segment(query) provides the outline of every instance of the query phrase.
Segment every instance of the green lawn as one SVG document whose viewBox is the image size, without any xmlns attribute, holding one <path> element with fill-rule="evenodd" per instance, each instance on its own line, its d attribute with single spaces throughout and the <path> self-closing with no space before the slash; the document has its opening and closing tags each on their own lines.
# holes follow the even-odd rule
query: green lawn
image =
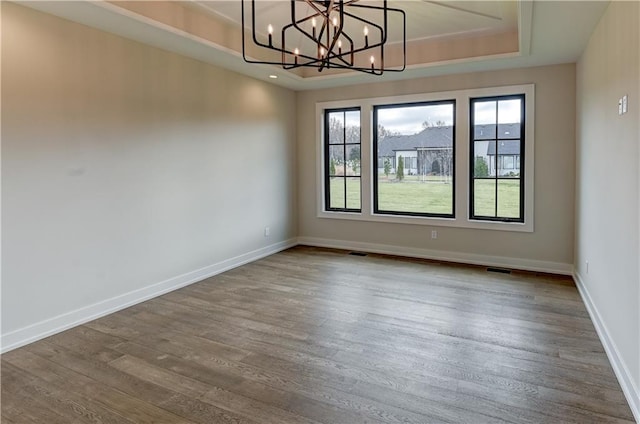
<svg viewBox="0 0 640 424">
<path fill-rule="evenodd" d="M 476 180 L 474 190 L 475 199 L 474 210 L 476 215 L 481 216 L 513 218 L 517 218 L 519 215 L 520 199 L 519 201 L 520 182 L 517 178 L 512 180 L 498 180 L 498 195 L 497 216 L 495 210 L 496 180 Z"/>
<path fill-rule="evenodd" d="M 382 211 L 389 211 L 442 214 L 452 214 L 453 185 L 451 181 L 447 182 L 442 180 L 421 182 L 407 178 L 402 182 L 394 182 L 381 178 L 378 185 L 379 190 L 378 194 L 378 209 Z"/>
<path fill-rule="evenodd" d="M 395 211 L 421 213 L 452 214 L 453 184 L 439 177 L 427 177 L 427 181 L 421 181 L 423 177 L 413 176 L 407 176 L 403 182 L 397 182 L 382 175 L 379 178 L 379 211 Z M 497 216 L 504 217 L 519 217 L 519 180 L 498 180 L 498 207 Z M 496 216 L 495 205 L 495 180 L 475 180 L 475 203 L 474 207 L 476 215 L 485 216 Z M 346 178 L 347 208 L 360 208 L 360 178 Z M 331 178 L 331 207 L 341 208 L 345 207 L 344 200 L 345 180 L 341 178 Z"/>
<path fill-rule="evenodd" d="M 331 196 L 330 203 L 331 201 L 330 207 L 335 208 L 345 208 L 345 178 L 339 177 L 331 178 L 330 194 Z M 360 178 L 350 178 L 346 177 L 346 185 L 347 195 L 346 197 L 347 203 L 346 207 L 352 209 L 361 209 L 360 188 Z"/>
</svg>

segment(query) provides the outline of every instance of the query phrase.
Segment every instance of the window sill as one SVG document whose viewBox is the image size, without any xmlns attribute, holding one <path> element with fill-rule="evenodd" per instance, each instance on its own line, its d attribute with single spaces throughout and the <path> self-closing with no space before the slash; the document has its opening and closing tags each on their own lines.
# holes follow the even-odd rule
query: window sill
<svg viewBox="0 0 640 424">
<path fill-rule="evenodd" d="M 332 219 L 338 219 L 355 221 L 413 225 L 446 227 L 516 232 L 533 232 L 533 225 L 529 223 L 505 222 L 471 220 L 464 218 L 419 217 L 382 214 L 374 214 L 362 212 L 358 213 L 338 212 L 322 211 L 317 214 L 317 218 Z"/>
</svg>

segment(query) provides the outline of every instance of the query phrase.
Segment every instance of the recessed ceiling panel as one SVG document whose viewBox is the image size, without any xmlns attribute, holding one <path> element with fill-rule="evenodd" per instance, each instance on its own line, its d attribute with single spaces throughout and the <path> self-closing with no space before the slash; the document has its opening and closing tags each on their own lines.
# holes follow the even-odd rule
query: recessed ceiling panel
<svg viewBox="0 0 640 424">
<path fill-rule="evenodd" d="M 449 1 L 406 0 L 404 1 L 389 1 L 388 6 L 405 10 L 407 25 L 407 37 L 409 41 L 422 39 L 453 36 L 459 37 L 472 34 L 505 32 L 517 29 L 517 1 Z M 257 0 L 256 5 L 256 16 L 259 23 L 270 23 L 277 29 L 290 22 L 291 10 L 290 2 L 281 0 Z M 195 5 L 239 25 L 241 21 L 241 1 L 194 1 Z M 391 13 L 389 17 L 389 42 L 401 41 L 402 36 L 400 15 Z M 359 4 L 380 6 L 383 2 L 379 0 L 359 0 Z M 361 32 L 361 28 L 344 28 L 351 33 L 356 34 Z M 299 1 L 301 8 L 310 8 Z M 266 28 L 256 28 L 261 32 L 266 32 Z"/>
<path fill-rule="evenodd" d="M 322 73 L 310 68 L 288 71 L 276 66 L 246 64 L 242 56 L 241 0 L 137 1 L 108 0 L 98 1 L 16 1 L 20 4 L 87 25 L 258 78 L 268 80 L 268 75 L 277 74 L 280 78 L 271 82 L 298 90 L 332 87 L 367 82 L 386 81 L 437 75 L 574 62 L 579 58 L 595 26 L 608 5 L 608 1 L 544 1 L 522 0 L 492 1 L 410 0 L 389 0 L 388 5 L 405 10 L 407 18 L 407 69 L 400 73 L 386 73 L 382 76 L 367 76 L 361 73 L 331 69 Z M 290 2 L 286 0 L 257 0 L 257 13 L 263 22 L 272 23 L 274 30 L 290 18 Z M 401 63 L 402 45 L 391 43 L 385 51 L 385 61 L 394 64 Z M 389 40 L 401 39 L 396 19 L 391 15 Z M 248 57 L 256 57 L 256 45 L 247 45 Z M 381 0 L 359 0 L 363 4 L 380 4 Z M 361 28 L 352 28 L 353 34 L 362 34 Z M 263 30 L 259 37 L 266 37 L 266 24 Z M 571 31 L 567 31 L 567 22 L 571 22 Z"/>
</svg>

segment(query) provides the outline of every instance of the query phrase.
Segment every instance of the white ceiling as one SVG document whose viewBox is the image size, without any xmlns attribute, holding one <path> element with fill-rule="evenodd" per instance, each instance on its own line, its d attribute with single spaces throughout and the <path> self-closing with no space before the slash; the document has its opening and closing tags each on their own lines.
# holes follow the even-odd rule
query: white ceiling
<svg viewBox="0 0 640 424">
<path fill-rule="evenodd" d="M 472 32 L 492 32 L 517 28 L 517 2 L 510 1 L 410 0 L 392 0 L 387 4 L 394 8 L 401 9 L 406 13 L 407 27 L 407 39 L 412 40 L 457 35 Z M 273 24 L 276 29 L 290 22 L 290 3 L 282 0 L 258 0 L 256 4 L 256 16 L 260 21 Z M 198 7 L 202 10 L 217 15 L 238 26 L 241 24 L 241 12 L 240 1 L 202 0 L 192 0 L 193 6 Z M 403 34 L 399 29 L 401 22 L 397 13 L 389 13 L 390 29 L 389 42 L 400 42 Z M 382 0 L 359 0 L 358 4 L 373 6 L 381 6 Z M 304 11 L 311 11 L 310 7 L 301 2 L 297 10 Z M 266 31 L 266 24 L 259 27 Z"/>
<path fill-rule="evenodd" d="M 349 85 L 359 83 L 404 79 L 437 75 L 576 62 L 608 3 L 597 1 L 463 1 L 389 0 L 390 5 L 402 8 L 407 14 L 407 34 L 409 40 L 437 40 L 466 37 L 472 42 L 474 36 L 515 30 L 519 35 L 519 51 L 509 54 L 483 56 L 413 65 L 401 73 L 386 73 L 380 77 L 353 72 L 337 75 L 323 74 L 307 77 L 290 73 L 274 66 L 246 64 L 236 50 L 117 6 L 119 2 L 91 1 L 20 2 L 21 4 L 132 39 L 191 57 L 296 90 L 302 90 Z M 240 31 L 240 1 L 208 1 L 192 0 L 187 3 L 190 9 L 225 20 L 232 29 L 235 25 Z M 259 0 L 267 18 L 277 24 L 279 17 L 287 15 L 288 1 Z M 277 80 L 268 79 L 269 74 L 279 75 Z"/>
</svg>

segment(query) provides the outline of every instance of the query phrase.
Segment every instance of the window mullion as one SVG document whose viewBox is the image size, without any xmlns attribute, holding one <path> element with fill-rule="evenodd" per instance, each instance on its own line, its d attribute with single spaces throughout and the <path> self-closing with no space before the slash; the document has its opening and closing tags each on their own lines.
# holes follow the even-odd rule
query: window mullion
<svg viewBox="0 0 640 424">
<path fill-rule="evenodd" d="M 495 175 L 494 188 L 495 192 L 494 205 L 494 217 L 498 218 L 498 185 L 499 165 L 500 159 L 498 155 L 499 124 L 498 126 L 499 119 L 498 112 L 499 114 L 498 101 L 495 101 L 495 115 L 496 119 L 495 126 L 495 159 Z"/>
<path fill-rule="evenodd" d="M 334 144 L 343 143 L 341 150 L 337 145 L 322 146 L 317 152 L 326 155 L 326 162 L 316 171 L 317 181 L 328 188 L 318 192 L 319 205 L 330 204 L 335 207 L 318 208 L 319 217 L 414 224 L 506 230 L 531 232 L 533 227 L 533 123 L 534 85 L 500 87 L 344 101 L 322 102 L 316 104 L 317 116 L 333 117 L 342 123 L 347 118 L 346 126 L 331 124 L 331 140 Z M 378 109 L 445 103 L 454 99 L 454 136 L 460 141 L 453 141 L 453 164 L 441 156 L 441 146 L 429 146 L 429 152 L 421 145 L 405 145 L 388 155 L 389 146 L 376 142 Z M 443 184 L 437 187 L 452 186 L 452 194 L 447 190 L 447 198 L 424 196 L 407 185 L 436 185 L 436 180 Z M 392 164 L 388 179 L 384 171 L 385 158 L 392 162 L 401 154 L 405 164 L 404 179 L 394 180 L 398 162 Z M 451 215 L 421 212 L 430 210 L 439 211 L 444 199 L 448 205 L 450 199 L 453 206 Z M 389 127 L 408 135 L 416 135 L 421 129 L 405 132 L 409 127 L 389 122 Z M 344 158 L 344 163 L 336 167 L 339 175 L 330 179 L 327 171 L 332 165 L 331 158 L 337 162 Z M 410 189 L 403 196 L 409 200 L 404 202 L 388 183 Z M 493 175 L 486 176 L 486 164 L 493 165 Z M 359 121 L 361 139 L 357 140 L 357 127 Z M 451 173 L 455 173 L 457 181 L 451 184 Z M 358 212 L 358 214 L 341 214 L 332 212 Z M 316 137 L 319 142 L 329 142 L 323 137 Z M 335 197 L 343 190 L 343 199 Z M 455 217 L 461 210 L 465 216 Z M 450 218 L 443 220 L 433 220 L 429 218 Z M 496 144 L 487 149 L 489 142 Z M 437 200 L 432 203 L 424 198 Z M 520 107 L 521 116 L 516 116 Z M 325 127 L 318 126 L 320 132 Z"/>
<path fill-rule="evenodd" d="M 342 137 L 343 143 L 343 176 L 344 198 L 344 207 L 346 211 L 348 208 L 347 197 L 347 157 L 346 148 L 347 142 L 346 138 L 346 112 L 343 111 L 343 120 L 345 124 L 343 127 L 343 139 Z"/>
</svg>

